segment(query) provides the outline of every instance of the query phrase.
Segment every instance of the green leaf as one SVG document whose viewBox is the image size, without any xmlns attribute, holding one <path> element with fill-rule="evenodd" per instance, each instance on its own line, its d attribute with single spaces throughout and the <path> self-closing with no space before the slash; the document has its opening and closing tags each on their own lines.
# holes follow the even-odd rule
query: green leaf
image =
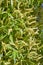
<svg viewBox="0 0 43 65">
<path fill-rule="evenodd" d="M 9 0 L 11 1 L 11 7 L 13 7 L 13 0 Z"/>
</svg>

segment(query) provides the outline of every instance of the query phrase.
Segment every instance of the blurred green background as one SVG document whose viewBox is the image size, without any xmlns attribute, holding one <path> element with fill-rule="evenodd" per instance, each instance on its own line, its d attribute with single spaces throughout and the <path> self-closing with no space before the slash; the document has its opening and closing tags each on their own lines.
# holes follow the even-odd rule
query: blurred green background
<svg viewBox="0 0 43 65">
<path fill-rule="evenodd" d="M 43 0 L 0 0 L 0 65 L 43 65 Z"/>
</svg>

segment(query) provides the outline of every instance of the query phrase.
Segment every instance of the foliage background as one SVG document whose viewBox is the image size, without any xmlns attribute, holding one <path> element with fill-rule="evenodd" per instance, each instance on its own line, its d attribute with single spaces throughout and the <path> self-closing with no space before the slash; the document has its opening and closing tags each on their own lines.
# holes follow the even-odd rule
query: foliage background
<svg viewBox="0 0 43 65">
<path fill-rule="evenodd" d="M 0 0 L 0 65 L 43 65 L 43 1 L 41 0 Z"/>
</svg>

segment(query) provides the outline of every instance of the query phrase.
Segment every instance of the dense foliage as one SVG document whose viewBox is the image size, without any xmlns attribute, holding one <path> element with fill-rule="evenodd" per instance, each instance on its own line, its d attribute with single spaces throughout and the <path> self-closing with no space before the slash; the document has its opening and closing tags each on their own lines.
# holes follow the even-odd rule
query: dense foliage
<svg viewBox="0 0 43 65">
<path fill-rule="evenodd" d="M 43 1 L 42 3 L 43 0 L 0 0 L 0 65 L 43 65 Z"/>
</svg>

